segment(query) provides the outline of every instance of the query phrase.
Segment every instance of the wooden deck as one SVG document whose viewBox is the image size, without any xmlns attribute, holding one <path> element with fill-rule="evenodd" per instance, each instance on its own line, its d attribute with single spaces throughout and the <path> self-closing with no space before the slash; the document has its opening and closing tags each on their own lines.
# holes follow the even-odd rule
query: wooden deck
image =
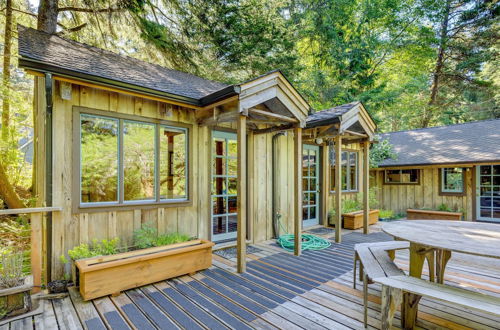
<svg viewBox="0 0 500 330">
<path fill-rule="evenodd" d="M 72 290 L 68 298 L 43 302 L 44 313 L 17 320 L 0 326 L 0 330 L 15 329 L 83 329 L 129 329 L 172 329 L 176 328 L 197 329 L 221 329 L 225 328 L 246 329 L 273 329 L 277 328 L 296 329 L 362 329 L 363 314 L 361 284 L 356 291 L 352 287 L 352 257 L 354 244 L 361 242 L 389 240 L 387 235 L 380 233 L 365 235 L 355 232 L 344 235 L 342 244 L 334 244 L 327 250 L 303 253 L 299 258 L 285 252 L 270 241 L 253 246 L 253 254 L 249 255 L 248 272 L 240 275 L 234 273 L 236 263 L 234 259 L 214 255 L 214 266 L 210 269 L 191 276 L 186 276 L 128 291 L 116 297 L 107 297 L 84 303 L 77 292 Z M 436 301 L 421 299 L 417 326 L 426 329 L 450 328 L 455 329 L 500 329 L 500 319 Z M 452 259 L 447 269 L 446 283 L 450 285 L 455 285 L 481 291 L 500 298 L 500 273 L 495 270 L 468 266 Z M 369 302 L 369 329 L 380 329 L 380 288 L 371 284 Z M 402 251 L 397 254 L 397 263 L 405 271 L 408 267 L 408 252 Z M 397 313 L 393 325 L 400 326 L 399 317 Z"/>
</svg>

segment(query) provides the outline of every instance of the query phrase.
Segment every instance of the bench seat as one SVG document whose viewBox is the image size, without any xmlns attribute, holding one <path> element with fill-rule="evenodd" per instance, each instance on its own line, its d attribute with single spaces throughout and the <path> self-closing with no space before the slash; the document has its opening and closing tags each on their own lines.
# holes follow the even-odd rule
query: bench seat
<svg viewBox="0 0 500 330">
<path fill-rule="evenodd" d="M 373 281 L 382 285 L 382 328 L 390 328 L 395 311 L 395 307 L 403 300 L 403 294 L 413 294 L 420 297 L 426 297 L 451 303 L 497 316 L 500 316 L 500 298 L 491 296 L 481 293 L 432 282 L 404 275 L 397 276 L 374 278 Z"/>
</svg>

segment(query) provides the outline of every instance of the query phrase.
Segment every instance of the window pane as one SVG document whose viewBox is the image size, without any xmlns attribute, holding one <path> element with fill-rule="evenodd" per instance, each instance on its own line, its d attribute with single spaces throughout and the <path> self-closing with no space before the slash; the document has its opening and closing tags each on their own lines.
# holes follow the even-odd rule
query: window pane
<svg viewBox="0 0 500 330">
<path fill-rule="evenodd" d="M 409 183 L 413 184 L 418 183 L 419 170 L 417 169 L 411 169 L 407 170 L 386 170 L 385 173 L 385 182 L 388 183 Z"/>
<path fill-rule="evenodd" d="M 114 202 L 118 201 L 118 132 L 119 124 L 118 120 L 81 114 L 80 118 L 81 132 L 80 151 L 81 149 L 81 203 L 107 202 Z"/>
<path fill-rule="evenodd" d="M 352 152 L 351 151 L 349 160 L 350 168 L 349 166 L 350 178 L 350 187 L 347 188 L 350 190 L 357 190 L 357 154 L 356 152 Z"/>
<path fill-rule="evenodd" d="M 443 191 L 448 192 L 463 192 L 463 177 L 462 173 L 463 169 L 461 168 L 442 168 L 443 184 Z"/>
<path fill-rule="evenodd" d="M 342 152 L 341 157 L 341 163 L 342 167 L 341 168 L 342 186 L 342 190 L 345 191 L 347 188 L 347 172 L 348 156 L 348 152 Z"/>
<path fill-rule="evenodd" d="M 214 154 L 218 156 L 222 156 L 226 155 L 226 151 L 225 140 L 221 138 L 214 138 L 213 141 L 213 150 Z"/>
<path fill-rule="evenodd" d="M 147 123 L 137 122 L 125 121 L 123 125 L 123 141 L 124 173 L 124 200 L 128 201 L 135 200 L 151 200 L 155 198 L 154 180 L 155 172 L 155 125 Z"/>
<path fill-rule="evenodd" d="M 159 152 L 160 156 L 160 161 L 159 165 L 160 171 L 160 199 L 182 199 L 187 198 L 187 182 L 186 178 L 187 172 L 187 139 L 185 130 L 171 128 L 171 127 L 160 126 L 160 148 Z"/>
</svg>

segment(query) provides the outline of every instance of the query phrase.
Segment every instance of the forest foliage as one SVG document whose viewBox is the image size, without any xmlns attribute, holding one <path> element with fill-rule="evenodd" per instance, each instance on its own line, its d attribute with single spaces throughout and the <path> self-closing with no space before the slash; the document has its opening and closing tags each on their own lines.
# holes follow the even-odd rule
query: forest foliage
<svg viewBox="0 0 500 330">
<path fill-rule="evenodd" d="M 31 167 L 19 147 L 32 140 L 32 79 L 17 67 L 17 23 L 55 33 L 68 38 L 168 67 L 196 74 L 206 78 L 231 83 L 241 82 L 274 69 L 281 69 L 316 110 L 358 100 L 363 102 L 382 132 L 431 126 L 500 117 L 499 35 L 499 2 L 494 0 L 216 0 L 40 0 L 1 0 L 2 55 L 4 59 L 2 93 L 2 128 L 0 174 L 2 170 L 25 202 L 30 195 Z"/>
</svg>

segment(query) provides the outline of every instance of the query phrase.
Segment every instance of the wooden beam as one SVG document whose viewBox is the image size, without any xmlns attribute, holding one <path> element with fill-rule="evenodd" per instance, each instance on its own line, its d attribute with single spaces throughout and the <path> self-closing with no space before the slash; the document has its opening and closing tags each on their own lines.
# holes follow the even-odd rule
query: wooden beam
<svg viewBox="0 0 500 330">
<path fill-rule="evenodd" d="M 288 130 L 294 127 L 292 126 L 294 125 L 288 124 L 287 125 L 283 125 L 275 126 L 267 128 L 258 129 L 253 131 L 254 135 L 264 134 L 271 133 L 277 131 Z"/>
<path fill-rule="evenodd" d="M 340 244 L 342 237 L 341 233 L 342 219 L 342 184 L 341 169 L 342 137 L 337 135 L 334 140 L 335 146 L 335 208 L 335 241 Z"/>
<path fill-rule="evenodd" d="M 217 114 L 214 116 L 210 116 L 205 118 L 198 121 L 199 126 L 206 126 L 215 125 L 219 123 L 226 122 L 231 122 L 237 120 L 238 116 L 239 116 L 239 112 L 235 111 L 230 111 L 232 112 L 228 112 Z"/>
<path fill-rule="evenodd" d="M 282 122 L 294 123 L 298 123 L 299 121 L 297 119 L 282 115 L 277 114 L 267 111 L 260 110 L 255 108 L 252 108 L 248 110 L 250 115 L 256 115 L 274 119 L 278 120 Z"/>
<path fill-rule="evenodd" d="M 296 127 L 294 130 L 294 153 L 293 157 L 294 163 L 294 196 L 295 200 L 294 207 L 294 254 L 298 257 L 301 253 L 301 242 L 302 220 L 302 159 L 303 155 L 302 146 L 302 128 Z"/>
<path fill-rule="evenodd" d="M 343 132 L 351 135 L 367 138 L 368 137 L 370 137 L 366 134 L 357 132 L 349 130 L 346 130 Z"/>
<path fill-rule="evenodd" d="M 366 140 L 363 144 L 363 233 L 368 235 L 369 231 L 369 214 L 370 210 L 369 203 L 369 172 L 370 168 L 369 163 L 369 154 L 370 142 Z"/>
<path fill-rule="evenodd" d="M 37 207 L 33 208 L 28 208 L 10 209 L 0 210 L 0 215 L 4 215 L 23 214 L 38 213 L 53 212 L 57 212 L 62 211 L 62 207 Z"/>
<path fill-rule="evenodd" d="M 247 146 L 246 117 L 240 114 L 237 121 L 237 173 L 238 177 L 237 184 L 237 273 L 244 273 L 246 270 L 246 245 L 247 213 L 246 206 L 247 198 L 247 171 L 246 150 Z"/>
<path fill-rule="evenodd" d="M 205 106 L 199 110 L 208 110 L 218 106 L 224 105 L 231 102 L 236 101 L 238 100 L 239 96 L 237 95 L 221 100 L 206 106 Z"/>
</svg>

